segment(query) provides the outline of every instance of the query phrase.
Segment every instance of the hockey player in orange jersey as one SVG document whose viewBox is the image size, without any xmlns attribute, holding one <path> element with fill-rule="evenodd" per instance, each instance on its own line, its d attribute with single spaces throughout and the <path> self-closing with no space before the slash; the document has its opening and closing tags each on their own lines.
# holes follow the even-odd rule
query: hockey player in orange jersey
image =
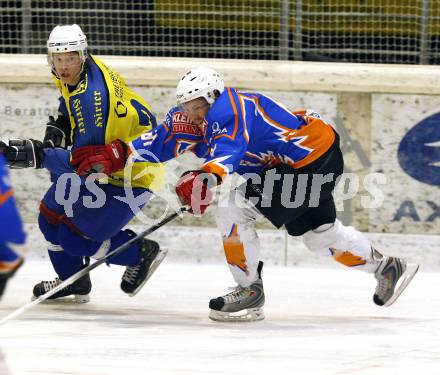
<svg viewBox="0 0 440 375">
<path fill-rule="evenodd" d="M 190 212 L 203 215 L 212 198 L 211 187 L 222 183 L 227 176 L 235 172 L 247 179 L 247 183 L 231 191 L 227 205 L 218 207 L 217 220 L 221 231 L 226 258 L 233 276 L 238 285 L 232 292 L 210 301 L 210 318 L 219 321 L 239 321 L 260 320 L 264 318 L 263 307 L 265 299 L 261 273 L 263 264 L 260 260 L 260 244 L 255 227 L 256 218 L 263 216 L 278 228 L 284 227 L 291 236 L 303 236 L 305 244 L 311 251 L 334 258 L 337 262 L 375 275 L 377 285 L 373 299 L 377 305 L 391 306 L 418 270 L 418 265 L 409 264 L 403 259 L 383 255 L 372 246 L 364 234 L 351 227 L 344 226 L 336 217 L 336 211 L 332 193 L 344 166 L 338 134 L 319 114 L 312 110 L 292 112 L 283 105 L 260 93 L 245 93 L 233 88 L 225 88 L 222 77 L 211 68 L 196 68 L 184 75 L 178 85 L 176 94 L 178 107 L 171 109 L 162 125 L 129 143 L 129 153 L 120 157 L 127 158 L 130 153 L 138 161 L 167 161 L 186 151 L 191 151 L 205 160 L 198 170 L 185 172 L 176 185 L 176 192 L 183 204 L 191 207 Z M 80 165 L 90 165 L 87 152 L 81 152 Z"/>
</svg>

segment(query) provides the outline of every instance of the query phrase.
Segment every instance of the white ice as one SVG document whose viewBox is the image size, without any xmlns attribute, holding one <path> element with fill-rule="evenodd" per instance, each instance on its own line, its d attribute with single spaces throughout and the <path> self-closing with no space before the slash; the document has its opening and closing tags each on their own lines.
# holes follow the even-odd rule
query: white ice
<svg viewBox="0 0 440 375">
<path fill-rule="evenodd" d="M 440 276 L 436 273 L 420 272 L 395 304 L 388 308 L 376 307 L 372 301 L 375 282 L 372 275 L 340 268 L 265 266 L 264 279 L 266 294 L 265 321 L 250 323 L 216 323 L 208 319 L 208 300 L 226 292 L 233 283 L 225 264 L 176 263 L 167 259 L 139 294 L 131 299 L 118 288 L 123 268 L 101 266 L 92 272 L 93 289 L 90 303 L 81 305 L 54 304 L 39 305 L 16 319 L 0 327 L 0 375 L 73 374 L 77 375 L 168 374 L 229 374 L 233 375 L 276 374 L 362 375 L 369 374 L 440 374 L 440 295 L 438 291 Z M 1 317 L 28 302 L 33 284 L 54 275 L 48 260 L 30 259 L 12 281 L 0 305 Z"/>
</svg>

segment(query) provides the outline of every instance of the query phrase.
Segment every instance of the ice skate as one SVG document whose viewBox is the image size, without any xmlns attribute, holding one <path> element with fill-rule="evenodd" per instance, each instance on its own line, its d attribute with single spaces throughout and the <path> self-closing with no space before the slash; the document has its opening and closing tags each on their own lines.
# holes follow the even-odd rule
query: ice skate
<svg viewBox="0 0 440 375">
<path fill-rule="evenodd" d="M 48 302 L 52 301 L 82 303 L 86 303 L 90 301 L 89 294 L 92 286 L 89 274 L 86 274 L 78 280 L 62 289 L 58 292 L 53 295 L 46 300 Z M 64 281 L 57 277 L 52 281 L 43 281 L 35 285 L 33 291 L 33 295 L 32 300 L 34 300 L 52 289 L 56 287 Z"/>
<path fill-rule="evenodd" d="M 376 289 L 373 299 L 376 305 L 388 307 L 393 304 L 411 281 L 419 269 L 419 265 L 415 264 L 411 264 L 402 259 L 393 257 L 388 257 L 384 256 L 375 250 L 373 250 L 373 255 L 380 263 L 378 268 L 375 273 L 375 277 L 378 283 Z"/>
<path fill-rule="evenodd" d="M 265 302 L 265 298 L 261 274 L 263 262 L 259 262 L 258 269 L 258 279 L 248 287 L 237 286 L 232 292 L 220 297 L 211 300 L 209 306 L 211 310 L 209 316 L 209 318 L 215 321 L 226 322 L 242 322 L 263 320 L 265 316 L 262 308 Z"/>
<path fill-rule="evenodd" d="M 167 254 L 167 251 L 161 250 L 158 243 L 154 241 L 146 239 L 140 241 L 141 260 L 139 264 L 131 267 L 127 267 L 123 275 L 121 285 L 121 289 L 130 296 L 133 296 L 137 294 L 159 266 Z"/>
</svg>

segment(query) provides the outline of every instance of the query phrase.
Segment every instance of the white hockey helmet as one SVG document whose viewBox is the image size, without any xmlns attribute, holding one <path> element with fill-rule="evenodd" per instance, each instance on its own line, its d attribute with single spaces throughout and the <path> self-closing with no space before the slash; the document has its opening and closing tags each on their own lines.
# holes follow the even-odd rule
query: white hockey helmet
<svg viewBox="0 0 440 375">
<path fill-rule="evenodd" d="M 87 40 L 85 35 L 81 29 L 76 23 L 72 25 L 59 25 L 54 28 L 50 34 L 47 42 L 47 46 L 49 55 L 52 53 L 59 53 L 77 51 L 82 51 L 82 52 L 86 51 L 87 45 Z"/>
<path fill-rule="evenodd" d="M 205 98 L 208 103 L 211 104 L 215 101 L 216 97 L 224 91 L 224 82 L 222 77 L 213 69 L 206 67 L 200 67 L 192 69 L 184 75 L 178 84 L 176 91 L 177 104 L 180 105 L 194 99 L 201 97 Z"/>
</svg>

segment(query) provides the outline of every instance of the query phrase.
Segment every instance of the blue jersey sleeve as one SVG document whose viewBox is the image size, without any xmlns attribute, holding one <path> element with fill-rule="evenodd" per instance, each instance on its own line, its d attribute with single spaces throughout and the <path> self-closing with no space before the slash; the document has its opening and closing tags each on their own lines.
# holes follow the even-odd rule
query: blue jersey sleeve
<svg viewBox="0 0 440 375">
<path fill-rule="evenodd" d="M 210 151 L 201 169 L 209 173 L 214 173 L 222 178 L 236 171 L 247 149 L 249 138 L 247 133 L 245 120 L 241 108 L 239 100 L 233 92 L 228 89 L 226 95 L 222 95 L 214 104 L 206 117 L 207 121 L 206 137 L 210 140 Z"/>
<path fill-rule="evenodd" d="M 8 244 L 16 244 L 20 245 L 25 243 L 26 237 L 20 217 L 14 200 L 12 188 L 10 184 L 8 172 L 4 160 L 2 156 L 0 156 L 0 240 L 1 248 L 5 248 Z"/>
<path fill-rule="evenodd" d="M 159 163 L 172 159 L 172 148 L 173 144 L 170 141 L 172 137 L 167 126 L 163 123 L 150 131 L 143 134 L 139 137 L 130 142 L 129 147 L 133 156 L 133 161 L 138 162 L 142 162 L 146 161 L 154 163 Z M 165 143 L 166 139 L 169 142 Z"/>
<path fill-rule="evenodd" d="M 186 114 L 182 112 L 175 106 L 168 113 L 163 123 L 152 130 L 143 134 L 129 144 L 131 150 L 133 155 L 134 161 L 146 161 L 156 163 L 164 162 L 175 158 L 187 151 L 195 151 L 197 146 L 203 141 L 203 134 L 196 124 L 191 122 Z M 199 147 L 196 152 L 202 153 Z"/>
</svg>

